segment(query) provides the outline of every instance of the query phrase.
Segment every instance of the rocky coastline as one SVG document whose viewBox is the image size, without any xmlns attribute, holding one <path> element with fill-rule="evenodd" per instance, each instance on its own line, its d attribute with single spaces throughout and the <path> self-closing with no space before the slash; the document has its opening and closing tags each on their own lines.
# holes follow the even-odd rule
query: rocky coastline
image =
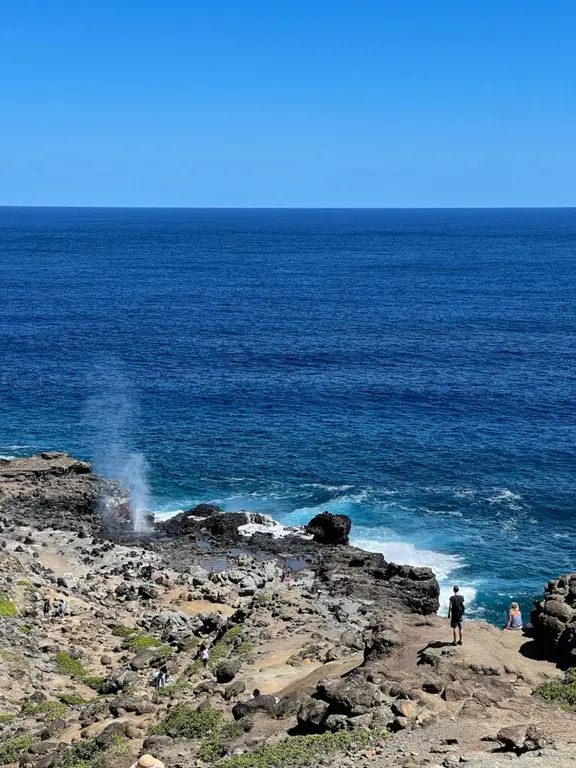
<svg viewBox="0 0 576 768">
<path fill-rule="evenodd" d="M 397 564 L 349 545 L 350 519 L 327 512 L 312 519 L 305 530 L 283 530 L 281 538 L 267 516 L 223 512 L 213 505 L 201 505 L 160 524 L 150 520 L 146 537 L 132 534 L 128 493 L 119 484 L 97 476 L 88 464 L 53 451 L 31 458 L 0 462 L 0 764 L 42 768 L 127 768 L 146 751 L 170 768 L 266 768 L 330 766 L 405 766 L 505 765 L 519 759 L 531 766 L 576 765 L 576 715 L 570 708 L 571 672 L 560 682 L 561 671 L 572 664 L 576 647 L 576 574 L 568 574 L 550 583 L 533 613 L 534 637 L 500 631 L 482 622 L 467 622 L 464 647 L 453 647 L 446 620 L 437 616 L 439 587 L 432 570 Z M 168 685 L 156 691 L 150 681 L 158 669 L 169 673 Z M 64 617 L 52 615 L 59 599 L 67 603 Z M 52 601 L 48 617 L 42 613 L 45 599 Z M 202 662 L 200 648 L 209 649 L 209 660 Z M 564 685 L 565 699 L 551 694 Z"/>
</svg>

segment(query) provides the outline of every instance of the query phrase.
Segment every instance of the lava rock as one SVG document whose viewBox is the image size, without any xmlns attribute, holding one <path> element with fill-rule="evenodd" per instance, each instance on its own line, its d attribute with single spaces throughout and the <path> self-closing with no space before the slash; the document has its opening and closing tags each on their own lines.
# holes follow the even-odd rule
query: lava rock
<svg viewBox="0 0 576 768">
<path fill-rule="evenodd" d="M 313 536 L 314 541 L 322 544 L 333 545 L 347 545 L 349 542 L 349 536 L 351 528 L 351 519 L 345 515 L 335 515 L 327 511 L 315 516 L 306 526 L 306 531 Z"/>
</svg>

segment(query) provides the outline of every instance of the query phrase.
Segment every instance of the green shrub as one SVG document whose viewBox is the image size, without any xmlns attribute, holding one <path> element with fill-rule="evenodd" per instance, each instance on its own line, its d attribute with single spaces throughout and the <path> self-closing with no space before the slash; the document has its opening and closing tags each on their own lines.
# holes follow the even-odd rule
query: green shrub
<svg viewBox="0 0 576 768">
<path fill-rule="evenodd" d="M 28 627 L 22 625 L 22 626 L 19 627 L 20 631 L 26 635 L 29 635 L 31 631 L 32 630 Z"/>
<path fill-rule="evenodd" d="M 28 580 L 24 579 L 20 579 L 17 583 L 18 585 L 26 588 L 27 589 L 34 590 L 35 588 L 33 584 Z"/>
<path fill-rule="evenodd" d="M 26 702 L 21 709 L 21 714 L 25 716 L 34 716 L 40 714 L 44 714 L 47 723 L 52 721 L 65 715 L 67 708 L 65 704 L 60 701 L 51 700 L 38 703 Z"/>
<path fill-rule="evenodd" d="M 228 644 L 232 643 L 236 638 L 243 634 L 243 630 L 240 626 L 236 626 L 227 630 L 223 636 L 221 642 Z"/>
<path fill-rule="evenodd" d="M 32 737 L 29 733 L 24 735 L 7 740 L 0 744 L 0 765 L 6 765 L 12 763 L 18 762 L 22 754 L 24 754 L 28 750 L 32 743 Z"/>
<path fill-rule="evenodd" d="M 17 610 L 16 606 L 5 597 L 0 595 L 0 617 L 15 617 L 17 614 Z"/>
<path fill-rule="evenodd" d="M 171 709 L 163 722 L 151 729 L 151 733 L 158 734 L 164 734 L 170 732 L 170 735 L 180 738 L 193 739 L 209 737 L 220 729 L 222 713 L 213 709 L 200 711 L 188 704 L 180 704 Z"/>
<path fill-rule="evenodd" d="M 268 602 L 272 597 L 272 593 L 261 592 L 263 593 L 258 594 L 255 599 L 256 603 L 260 604 L 264 604 Z"/>
<path fill-rule="evenodd" d="M 81 679 L 86 676 L 86 671 L 80 661 L 66 652 L 60 652 L 56 655 L 55 659 L 58 670 L 61 674 L 67 675 Z"/>
<path fill-rule="evenodd" d="M 211 762 L 218 759 L 228 752 L 231 748 L 245 733 L 245 729 L 241 723 L 232 721 L 225 724 L 220 728 L 216 729 L 210 736 L 204 739 L 198 754 L 199 758 L 207 762 Z"/>
<path fill-rule="evenodd" d="M 95 738 L 88 738 L 74 743 L 63 755 L 57 764 L 57 768 L 114 768 L 117 764 L 117 759 L 128 751 L 128 740 L 122 736 L 115 736 L 105 745 L 99 745 Z"/>
<path fill-rule="evenodd" d="M 104 682 L 105 677 L 99 676 L 93 676 L 87 675 L 82 678 L 82 682 L 89 687 L 98 692 L 99 692 Z"/>
<path fill-rule="evenodd" d="M 229 650 L 226 644 L 219 642 L 210 649 L 210 667 L 212 668 L 216 667 L 219 663 L 228 657 Z"/>
<path fill-rule="evenodd" d="M 298 655 L 303 658 L 312 658 L 317 656 L 321 649 L 319 645 L 310 644 L 301 650 Z"/>
<path fill-rule="evenodd" d="M 251 643 L 247 642 L 243 643 L 234 650 L 237 655 L 245 655 L 251 653 L 254 649 L 255 646 Z"/>
<path fill-rule="evenodd" d="M 70 693 L 64 693 L 59 696 L 59 700 L 63 703 L 69 706 L 77 706 L 75 705 L 83 706 L 88 704 L 90 701 L 76 694 Z"/>
<path fill-rule="evenodd" d="M 315 765 L 318 757 L 346 751 L 351 748 L 358 749 L 366 748 L 385 737 L 384 731 L 355 731 L 357 732 L 342 731 L 317 735 L 289 737 L 276 744 L 258 746 L 253 750 L 237 756 L 219 761 L 214 765 L 220 768 L 296 768 Z"/>
<path fill-rule="evenodd" d="M 16 714 L 4 713 L 5 714 L 0 714 L 0 724 L 6 724 L 12 722 L 16 719 L 17 715 Z"/>
<path fill-rule="evenodd" d="M 117 637 L 126 638 L 136 634 L 136 630 L 120 625 L 116 625 L 112 630 L 112 635 Z"/>
<path fill-rule="evenodd" d="M 142 635 L 136 635 L 126 641 L 125 646 L 136 652 L 139 652 L 146 649 L 158 646 L 161 642 L 159 640 L 153 637 Z"/>
<path fill-rule="evenodd" d="M 533 694 L 538 696 L 548 701 L 553 701 L 559 703 L 564 709 L 576 710 L 576 667 L 565 673 L 563 677 L 551 682 L 543 683 L 533 690 Z"/>
</svg>

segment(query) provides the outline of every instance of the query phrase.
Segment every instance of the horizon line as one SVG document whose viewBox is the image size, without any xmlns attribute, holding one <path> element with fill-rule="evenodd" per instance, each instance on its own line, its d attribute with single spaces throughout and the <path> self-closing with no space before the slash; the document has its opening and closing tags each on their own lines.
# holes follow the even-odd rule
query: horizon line
<svg viewBox="0 0 576 768">
<path fill-rule="evenodd" d="M 576 210 L 576 205 L 543 205 L 523 206 L 519 205 L 469 206 L 224 206 L 148 205 L 32 205 L 0 204 L 0 209 L 36 209 L 115 210 L 228 210 L 232 211 L 249 210 L 260 210 L 277 211 L 281 210 L 302 211 L 346 211 L 361 210 L 381 211 L 398 210 L 433 211 L 462 210 Z"/>
</svg>

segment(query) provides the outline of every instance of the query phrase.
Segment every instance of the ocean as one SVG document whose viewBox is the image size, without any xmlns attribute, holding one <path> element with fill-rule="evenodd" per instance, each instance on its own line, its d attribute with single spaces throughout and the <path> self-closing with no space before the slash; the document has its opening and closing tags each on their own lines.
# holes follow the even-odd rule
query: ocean
<svg viewBox="0 0 576 768">
<path fill-rule="evenodd" d="M 262 510 L 285 524 L 302 524 L 321 509 L 351 515 L 353 542 L 397 562 L 430 565 L 441 580 L 443 604 L 453 582 L 460 582 L 471 615 L 502 624 L 510 599 L 518 599 L 526 613 L 546 581 L 576 567 L 576 210 L 284 210 L 46 209 L 0 208 L 0 455 L 20 456 L 47 449 L 66 450 L 130 484 L 136 504 L 165 516 L 201 501 L 216 501 L 227 509 Z"/>
</svg>

